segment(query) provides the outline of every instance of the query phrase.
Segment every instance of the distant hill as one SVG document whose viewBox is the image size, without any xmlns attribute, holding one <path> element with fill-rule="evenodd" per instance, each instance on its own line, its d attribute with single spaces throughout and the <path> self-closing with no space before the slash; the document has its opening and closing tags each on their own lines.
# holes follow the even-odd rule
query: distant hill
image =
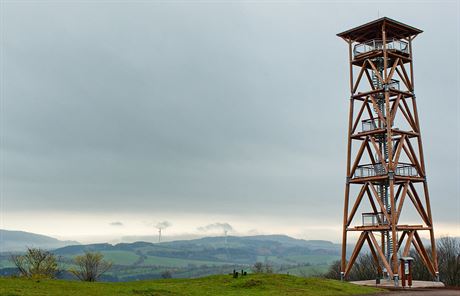
<svg viewBox="0 0 460 296">
<path fill-rule="evenodd" d="M 227 273 L 233 270 L 249 269 L 257 262 L 262 262 L 271 266 L 275 272 L 303 275 L 313 275 L 326 271 L 330 264 L 339 258 L 340 246 L 329 241 L 296 239 L 285 235 L 262 235 L 242 237 L 232 236 L 207 237 L 196 239 L 156 243 L 145 242 L 123 243 L 115 244 L 103 243 L 82 245 L 59 241 L 49 237 L 21 232 L 4 231 L 4 239 L 1 244 L 9 244 L 8 249 L 16 249 L 20 247 L 31 246 L 53 249 L 53 253 L 58 256 L 60 261 L 66 265 L 72 265 L 74 257 L 87 251 L 100 252 L 105 259 L 113 263 L 112 269 L 105 275 L 103 280 L 110 281 L 124 281 L 160 278 L 162 273 L 166 270 L 172 273 L 173 277 L 186 278 L 217 274 Z M 7 275 L 14 271 L 8 255 L 0 253 L 0 274 Z M 63 274 L 64 278 L 72 276 Z M 60 243 L 61 247 L 56 248 Z"/>
<path fill-rule="evenodd" d="M 339 245 L 333 243 L 328 241 L 295 239 L 285 235 L 259 235 L 257 236 L 246 236 L 244 237 L 232 236 L 207 237 L 198 239 L 174 241 L 159 243 L 142 242 L 126 243 L 121 243 L 113 245 L 107 243 L 69 246 L 56 249 L 54 252 L 59 255 L 73 255 L 82 253 L 86 251 L 97 251 L 101 252 L 114 251 L 128 251 L 136 253 L 143 253 L 153 256 L 159 256 L 177 258 L 181 258 L 185 257 L 190 259 L 219 261 L 226 262 L 235 262 L 249 264 L 254 262 L 262 257 L 271 256 L 277 256 L 282 257 L 306 255 L 339 255 Z"/>
<path fill-rule="evenodd" d="M 339 258 L 340 246 L 329 241 L 296 239 L 285 235 L 260 235 L 243 237 L 232 236 L 208 237 L 197 239 L 155 243 L 146 242 L 122 243 L 112 245 L 108 243 L 66 246 L 52 251 L 67 263 L 72 265 L 72 258 L 87 251 L 103 253 L 105 259 L 113 262 L 113 267 L 105 280 L 114 281 L 124 281 L 144 279 L 159 278 L 164 270 L 168 270 L 176 277 L 195 277 L 213 274 L 227 273 L 232 270 L 248 269 L 256 262 L 263 262 L 270 265 L 277 272 L 296 274 L 317 274 L 325 271 L 332 262 Z"/>
<path fill-rule="evenodd" d="M 75 245 L 80 244 L 76 241 L 62 241 L 55 238 L 43 235 L 21 231 L 16 231 L 0 229 L 0 252 L 18 252 L 26 250 L 27 247 L 34 247 L 46 249 L 54 249 L 62 247 L 69 245 Z"/>
</svg>

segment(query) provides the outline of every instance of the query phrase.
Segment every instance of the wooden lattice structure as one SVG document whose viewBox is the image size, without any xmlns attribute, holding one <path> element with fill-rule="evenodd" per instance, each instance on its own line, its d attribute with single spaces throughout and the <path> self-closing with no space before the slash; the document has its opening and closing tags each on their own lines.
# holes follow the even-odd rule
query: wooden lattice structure
<svg viewBox="0 0 460 296">
<path fill-rule="evenodd" d="M 420 127 L 414 87 L 412 40 L 423 31 L 385 17 L 339 34 L 349 45 L 350 88 L 351 94 L 350 99 L 347 162 L 343 226 L 341 273 L 342 278 L 346 278 L 363 246 L 366 242 L 378 267 L 379 276 L 383 274 L 395 280 L 397 285 L 399 267 L 398 256 L 407 256 L 412 246 L 420 255 L 425 265 L 434 278 L 438 278 L 438 271 L 434 233 L 426 175 Z M 346 261 L 347 235 L 351 232 L 356 232 L 360 234 L 350 258 Z M 419 220 L 418 224 L 401 222 L 406 209 L 411 203 Z M 423 231 L 428 231 L 431 239 L 431 254 L 426 250 L 419 233 Z M 356 225 L 356 213 L 360 211 L 365 200 L 370 212 L 361 213 L 362 225 Z"/>
</svg>

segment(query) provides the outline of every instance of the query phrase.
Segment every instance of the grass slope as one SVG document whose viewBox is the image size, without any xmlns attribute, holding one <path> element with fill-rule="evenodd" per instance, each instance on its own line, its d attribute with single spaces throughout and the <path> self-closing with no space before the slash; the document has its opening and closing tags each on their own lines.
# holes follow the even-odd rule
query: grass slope
<svg viewBox="0 0 460 296">
<path fill-rule="evenodd" d="M 313 296 L 342 295 L 357 295 L 377 293 L 382 290 L 359 286 L 348 283 L 331 280 L 314 278 L 303 278 L 285 275 L 276 275 L 256 274 L 234 279 L 229 275 L 222 275 L 193 279 L 178 279 L 113 283 L 92 283 L 57 280 L 44 280 L 38 281 L 23 279 L 0 278 L 0 296 L 50 296 L 59 295 L 74 296 L 78 295 L 97 296 L 123 296 L 127 295 L 142 296 L 203 295 L 221 296 L 240 295 L 250 296 L 257 295 L 309 295 Z"/>
</svg>

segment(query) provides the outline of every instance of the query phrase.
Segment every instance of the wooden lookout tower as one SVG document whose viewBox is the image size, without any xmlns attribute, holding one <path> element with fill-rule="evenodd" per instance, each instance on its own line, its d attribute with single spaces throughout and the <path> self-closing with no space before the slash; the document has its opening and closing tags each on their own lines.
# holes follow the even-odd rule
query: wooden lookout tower
<svg viewBox="0 0 460 296">
<path fill-rule="evenodd" d="M 344 209 L 341 272 L 342 279 L 346 278 L 363 246 L 366 243 L 378 267 L 379 277 L 383 275 L 394 280 L 397 286 L 400 273 L 399 258 L 408 256 L 412 246 L 419 254 L 422 261 L 434 278 L 438 278 L 438 269 L 434 234 L 422 144 L 421 132 L 414 89 L 413 48 L 412 44 L 415 37 L 423 31 L 394 20 L 384 17 L 338 34 L 349 45 L 350 99 L 346 178 Z M 352 231 L 360 235 L 348 261 L 346 259 L 347 237 Z M 422 242 L 420 232 L 429 232 L 431 247 L 430 255 Z"/>
</svg>

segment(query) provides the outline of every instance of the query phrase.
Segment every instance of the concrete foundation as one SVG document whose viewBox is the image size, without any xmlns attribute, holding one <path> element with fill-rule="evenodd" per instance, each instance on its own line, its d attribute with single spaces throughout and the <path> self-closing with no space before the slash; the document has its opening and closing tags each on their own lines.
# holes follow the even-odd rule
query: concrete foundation
<svg viewBox="0 0 460 296">
<path fill-rule="evenodd" d="M 403 288 L 401 282 L 400 280 L 397 287 L 397 288 L 404 289 L 408 289 L 429 288 L 441 288 L 445 287 L 443 283 L 442 282 L 430 281 L 418 281 L 416 280 L 412 282 L 412 287 L 405 286 L 407 287 Z M 384 288 L 395 288 L 395 281 L 393 280 L 382 279 L 380 280 L 380 284 L 376 284 L 376 280 L 374 279 L 375 280 L 353 281 L 349 283 L 360 285 Z"/>
</svg>

